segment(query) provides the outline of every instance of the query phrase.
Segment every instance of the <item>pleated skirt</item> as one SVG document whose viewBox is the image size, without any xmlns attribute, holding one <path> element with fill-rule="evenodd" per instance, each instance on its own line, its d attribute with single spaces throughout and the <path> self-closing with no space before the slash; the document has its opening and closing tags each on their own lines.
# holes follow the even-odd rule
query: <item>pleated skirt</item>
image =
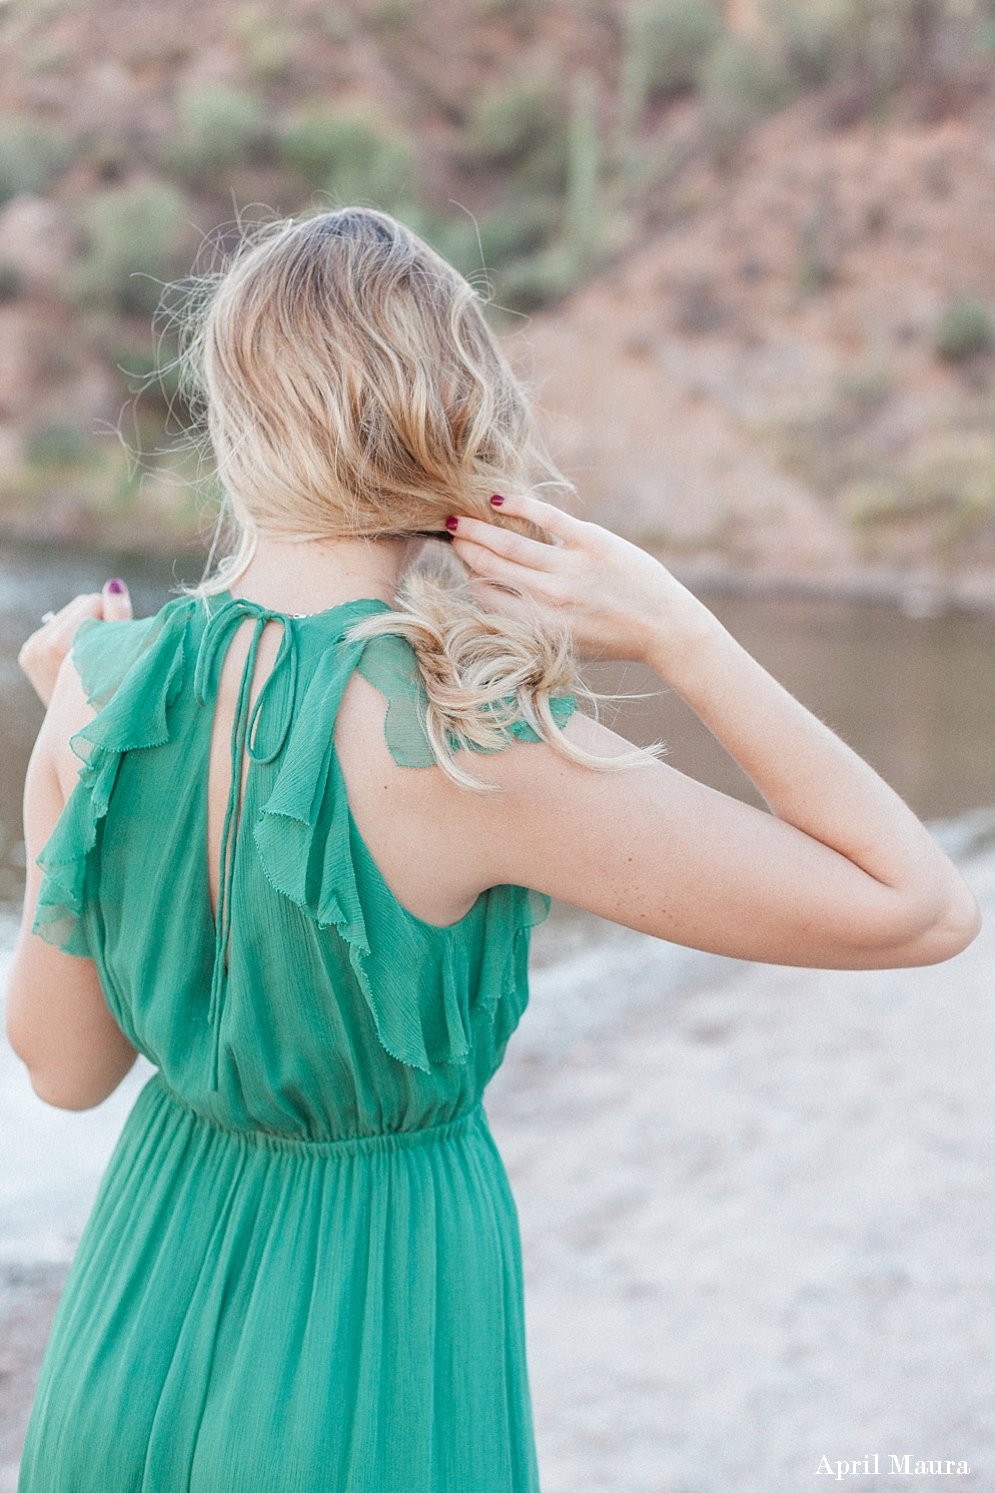
<svg viewBox="0 0 995 1493">
<path fill-rule="evenodd" d="M 507 1179 L 480 1107 L 449 1124 L 351 1141 L 311 1142 L 222 1130 L 187 1109 L 156 1076 L 143 1090 L 118 1143 L 68 1279 L 45 1358 L 22 1463 L 20 1493 L 538 1493 L 526 1370 L 518 1228 Z"/>
</svg>

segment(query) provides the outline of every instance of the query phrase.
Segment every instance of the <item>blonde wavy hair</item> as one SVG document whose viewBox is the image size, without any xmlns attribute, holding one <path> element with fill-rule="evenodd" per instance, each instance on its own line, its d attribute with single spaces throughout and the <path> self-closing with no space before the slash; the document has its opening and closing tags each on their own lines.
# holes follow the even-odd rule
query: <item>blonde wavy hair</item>
<svg viewBox="0 0 995 1493">
<path fill-rule="evenodd" d="M 250 563 L 261 535 L 303 539 L 437 534 L 445 539 L 447 515 L 471 516 L 545 538 L 524 521 L 497 514 L 490 495 L 552 485 L 569 489 L 539 439 L 529 399 L 485 320 L 480 297 L 471 285 L 412 231 L 385 213 L 357 207 L 269 225 L 246 238 L 224 267 L 197 280 L 184 320 L 180 367 L 184 390 L 209 437 L 224 494 L 223 515 L 234 532 L 234 547 L 197 589 L 205 598 L 226 590 Z M 623 766 L 633 757 L 602 759 L 575 746 L 557 726 L 549 702 L 554 694 L 583 689 L 567 631 L 545 615 L 525 622 L 488 609 L 452 550 L 433 566 L 418 565 L 402 579 L 392 611 L 365 620 L 352 629 L 351 638 L 398 633 L 412 645 L 428 699 L 427 730 L 435 757 L 443 771 L 462 787 L 483 788 L 454 755 L 460 747 L 497 748 L 510 722 L 523 717 L 549 746 L 577 763 L 600 768 Z"/>
</svg>

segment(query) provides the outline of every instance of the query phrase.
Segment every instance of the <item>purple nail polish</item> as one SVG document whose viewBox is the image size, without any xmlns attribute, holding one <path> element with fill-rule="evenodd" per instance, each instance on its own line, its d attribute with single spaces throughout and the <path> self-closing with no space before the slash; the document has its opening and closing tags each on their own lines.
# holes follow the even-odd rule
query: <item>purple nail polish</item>
<svg viewBox="0 0 995 1493">
<path fill-rule="evenodd" d="M 446 520 L 446 527 L 450 532 L 454 532 L 457 530 L 459 521 L 457 517 L 453 516 L 449 516 Z"/>
<path fill-rule="evenodd" d="M 498 494 L 493 494 L 490 498 L 491 504 L 495 506 L 501 506 L 505 503 L 505 498 Z"/>
<path fill-rule="evenodd" d="M 120 595 L 125 593 L 126 587 L 122 580 L 116 578 L 107 581 L 107 589 L 111 594 Z"/>
</svg>

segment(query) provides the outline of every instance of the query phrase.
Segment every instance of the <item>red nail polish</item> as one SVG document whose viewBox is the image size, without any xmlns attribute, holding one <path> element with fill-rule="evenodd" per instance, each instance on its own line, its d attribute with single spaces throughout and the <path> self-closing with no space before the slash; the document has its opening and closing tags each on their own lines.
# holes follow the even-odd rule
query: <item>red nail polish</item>
<svg viewBox="0 0 995 1493">
<path fill-rule="evenodd" d="M 457 517 L 453 516 L 449 516 L 446 520 L 446 527 L 450 532 L 454 532 L 457 530 L 459 521 Z"/>
<path fill-rule="evenodd" d="M 124 594 L 126 589 L 123 581 L 115 578 L 107 581 L 107 589 L 111 594 L 118 595 Z"/>
<path fill-rule="evenodd" d="M 501 506 L 505 503 L 505 498 L 498 494 L 493 494 L 490 498 L 491 504 L 495 506 Z"/>
</svg>

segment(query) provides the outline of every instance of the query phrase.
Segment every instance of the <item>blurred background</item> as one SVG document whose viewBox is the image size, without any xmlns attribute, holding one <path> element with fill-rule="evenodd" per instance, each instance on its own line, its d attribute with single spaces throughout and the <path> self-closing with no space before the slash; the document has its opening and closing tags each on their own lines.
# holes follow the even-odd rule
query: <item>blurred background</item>
<svg viewBox="0 0 995 1493">
<path fill-rule="evenodd" d="M 652 549 L 706 598 L 741 641 L 880 770 L 950 845 L 990 902 L 995 860 L 995 0 L 197 0 L 0 0 L 0 902 L 7 945 L 23 886 L 20 783 L 42 711 L 15 667 L 17 648 L 45 611 L 122 574 L 144 613 L 201 572 L 217 496 L 186 444 L 167 287 L 260 218 L 359 201 L 397 213 L 479 285 L 515 365 L 536 390 L 553 454 L 578 489 L 573 508 Z M 805 1486 L 820 1459 L 906 1451 L 969 1461 L 968 1486 L 991 1486 L 995 1431 L 981 1363 L 992 1336 L 990 950 L 982 943 L 945 971 L 857 977 L 757 971 L 667 948 L 558 909 L 536 942 L 535 1001 L 490 1102 L 524 1216 L 544 1493 L 770 1493 Z M 0 1055 L 0 1492 L 14 1487 L 19 1441 L 47 1321 L 103 1162 L 139 1079 L 91 1116 L 60 1116 L 35 1103 L 9 1051 Z M 753 790 L 680 702 L 631 667 L 591 672 L 594 685 L 651 696 L 617 706 L 619 725 L 639 740 L 665 739 L 672 763 L 732 793 Z"/>
</svg>

